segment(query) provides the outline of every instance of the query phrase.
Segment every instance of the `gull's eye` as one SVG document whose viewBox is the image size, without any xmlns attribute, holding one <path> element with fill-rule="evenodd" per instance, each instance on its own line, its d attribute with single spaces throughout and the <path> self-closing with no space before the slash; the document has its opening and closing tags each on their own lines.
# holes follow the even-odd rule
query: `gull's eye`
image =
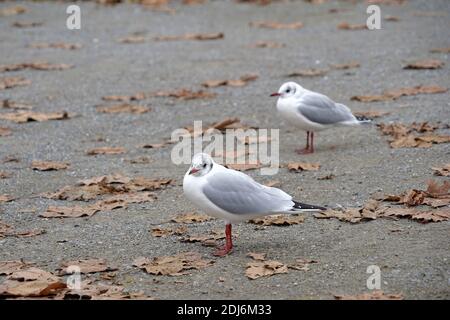
<svg viewBox="0 0 450 320">
<path fill-rule="evenodd" d="M 290 92 L 290 88 L 287 88 L 286 91 L 286 93 L 289 93 Z"/>
<path fill-rule="evenodd" d="M 206 168 L 207 164 L 205 162 L 203 165 L 203 168 Z"/>
</svg>

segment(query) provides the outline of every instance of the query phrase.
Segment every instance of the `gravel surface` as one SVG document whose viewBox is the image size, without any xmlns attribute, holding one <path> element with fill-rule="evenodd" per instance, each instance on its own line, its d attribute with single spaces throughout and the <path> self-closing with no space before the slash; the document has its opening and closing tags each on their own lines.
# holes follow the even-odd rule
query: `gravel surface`
<svg viewBox="0 0 450 320">
<path fill-rule="evenodd" d="M 143 150 L 141 144 L 162 142 L 174 129 L 192 125 L 195 119 L 208 123 L 237 116 L 245 123 L 263 128 L 280 128 L 280 162 L 304 161 L 321 163 L 320 171 L 296 173 L 281 169 L 276 176 L 261 176 L 257 170 L 247 172 L 258 181 L 280 180 L 282 189 L 305 202 L 335 206 L 359 207 L 375 193 L 400 193 L 411 188 L 422 189 L 431 177 L 443 182 L 444 177 L 433 177 L 432 167 L 449 163 L 450 144 L 441 144 L 428 148 L 392 149 L 374 124 L 363 128 L 341 128 L 316 134 L 316 153 L 300 157 L 293 150 L 304 145 L 305 134 L 289 126 L 276 114 L 275 101 L 267 96 L 288 80 L 297 81 L 305 87 L 325 94 L 357 111 L 377 110 L 392 112 L 374 122 L 450 122 L 449 94 L 418 95 L 387 102 L 361 103 L 349 100 L 354 95 L 380 93 L 384 90 L 419 85 L 439 85 L 450 88 L 449 53 L 430 53 L 429 49 L 449 46 L 450 2 L 441 1 L 409 1 L 404 5 L 381 5 L 382 14 L 400 17 L 398 22 L 382 21 L 382 30 L 337 30 L 339 22 L 364 23 L 366 4 L 353 5 L 344 1 L 314 5 L 298 1 L 261 6 L 223 1 L 210 1 L 206 4 L 189 6 L 174 3 L 175 14 L 143 9 L 136 5 L 102 6 L 81 1 L 82 29 L 71 31 L 65 28 L 65 3 L 19 1 L 30 10 L 25 14 L 0 18 L 0 64 L 19 63 L 32 60 L 74 64 L 74 68 L 61 71 L 27 70 L 5 73 L 0 76 L 24 76 L 32 81 L 31 85 L 0 91 L 0 98 L 28 102 L 41 112 L 66 110 L 79 115 L 69 120 L 17 124 L 0 120 L 0 126 L 12 128 L 12 136 L 0 137 L 0 160 L 10 155 L 19 158 L 19 162 L 0 163 L 0 171 L 11 172 L 12 178 L 0 180 L 0 194 L 9 194 L 18 199 L 0 205 L 0 219 L 19 230 L 44 229 L 46 234 L 28 238 L 0 237 L 0 261 L 22 258 L 52 272 L 64 261 L 92 257 L 104 258 L 120 267 L 116 279 L 130 291 L 139 290 L 159 299 L 333 299 L 333 294 L 356 294 L 366 292 L 367 266 L 378 265 L 382 273 L 382 291 L 389 293 L 402 293 L 406 299 L 450 299 L 449 222 L 423 224 L 409 220 L 380 219 L 356 224 L 307 217 L 304 223 L 287 227 L 256 228 L 253 224 L 243 223 L 235 226 L 235 249 L 230 256 L 215 259 L 214 265 L 181 277 L 152 276 L 132 266 L 132 261 L 139 256 L 154 257 L 194 250 L 209 258 L 214 248 L 178 241 L 177 237 L 155 238 L 148 232 L 155 224 L 167 221 L 171 216 L 196 209 L 184 198 L 181 184 L 187 165 L 174 165 L 170 160 L 171 147 Z M 89 218 L 67 219 L 45 219 L 37 216 L 50 205 L 69 205 L 67 201 L 54 201 L 36 196 L 87 178 L 116 172 L 136 176 L 174 179 L 175 185 L 157 193 L 158 199 L 152 203 L 132 204 L 128 208 L 99 213 Z M 139 115 L 97 113 L 94 107 L 106 95 L 128 95 L 141 91 L 150 92 L 183 88 L 201 90 L 201 82 L 212 79 L 234 79 L 246 73 L 258 73 L 260 78 L 244 87 L 221 87 L 210 90 L 217 93 L 217 98 L 187 101 L 153 97 L 140 102 L 153 110 Z M 250 281 L 245 275 L 248 252 L 265 252 L 270 259 L 292 264 L 298 257 L 319 260 L 307 271 L 296 271 Z M 135 32 L 149 36 L 191 33 L 224 32 L 225 39 L 212 41 L 149 41 L 138 44 L 124 44 L 116 41 Z M 361 68 L 331 71 L 321 77 L 288 79 L 286 75 L 294 69 L 327 68 L 329 64 L 359 61 Z M 303 21 L 304 27 L 298 30 L 274 30 L 250 27 L 249 22 L 263 20 L 286 22 Z M 447 64 L 439 70 L 403 70 L 404 63 L 423 58 L 437 58 Z M 67 170 L 43 172 L 30 169 L 31 160 L 67 161 L 72 165 Z M 81 50 L 41 49 L 26 48 L 30 42 L 58 42 L 81 43 Z M 127 149 L 127 154 L 87 156 L 85 150 L 102 146 L 120 146 Z M 194 234 L 222 228 L 224 222 L 214 220 L 188 226 Z M 249 48 L 256 41 L 276 41 L 287 45 L 282 48 Z M 14 21 L 45 22 L 42 26 L 31 28 L 11 27 Z M 143 156 L 151 158 L 150 164 L 130 164 L 127 160 Z M 317 180 L 327 174 L 336 175 L 332 180 Z M 2 1 L 0 9 L 17 4 Z M 343 9 L 336 13 L 328 13 L 331 8 Z M 449 134 L 450 130 L 442 129 L 438 133 Z"/>
</svg>

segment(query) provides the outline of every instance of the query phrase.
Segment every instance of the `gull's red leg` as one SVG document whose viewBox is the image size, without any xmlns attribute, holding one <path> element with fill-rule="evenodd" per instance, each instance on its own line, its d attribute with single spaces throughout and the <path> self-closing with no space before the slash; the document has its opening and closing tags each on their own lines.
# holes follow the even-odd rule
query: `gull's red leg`
<svg viewBox="0 0 450 320">
<path fill-rule="evenodd" d="M 313 132 L 307 131 L 306 147 L 303 149 L 298 149 L 295 151 L 299 154 L 307 154 L 312 153 L 311 149 L 312 143 L 310 143 L 310 137 L 312 138 L 313 135 Z M 311 142 L 312 140 L 311 138 Z"/>
<path fill-rule="evenodd" d="M 226 242 L 225 246 L 222 248 L 217 250 L 214 254 L 216 256 L 223 256 L 227 255 L 231 252 L 233 247 L 232 242 L 232 227 L 230 223 L 227 223 L 225 228 Z"/>
<path fill-rule="evenodd" d="M 314 142 L 314 132 L 311 132 L 311 140 L 310 149 L 310 153 L 313 153 L 314 151 L 313 140 Z"/>
</svg>

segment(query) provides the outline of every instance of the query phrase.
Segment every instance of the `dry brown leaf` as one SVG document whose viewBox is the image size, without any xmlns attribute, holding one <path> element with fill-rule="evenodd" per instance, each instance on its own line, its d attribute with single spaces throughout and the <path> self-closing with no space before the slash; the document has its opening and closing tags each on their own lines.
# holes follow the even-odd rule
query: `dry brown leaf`
<svg viewBox="0 0 450 320">
<path fill-rule="evenodd" d="M 235 0 L 235 2 L 240 3 L 245 3 L 261 5 L 262 6 L 267 5 L 271 3 L 277 1 L 281 1 L 279 0 Z"/>
<path fill-rule="evenodd" d="M 39 215 L 40 217 L 49 218 L 71 218 L 86 217 L 90 217 L 100 210 L 92 205 L 88 206 L 80 206 L 76 205 L 71 207 L 57 206 L 49 206 L 45 212 Z"/>
<path fill-rule="evenodd" d="M 178 223 L 183 223 L 188 224 L 195 223 L 199 223 L 211 220 L 212 218 L 208 215 L 191 212 L 192 213 L 187 213 L 179 214 L 171 219 L 170 221 Z"/>
<path fill-rule="evenodd" d="M 102 155 L 117 154 L 121 154 L 126 153 L 126 150 L 124 148 L 120 147 L 101 147 L 97 148 L 91 149 L 85 152 L 88 155 Z"/>
<path fill-rule="evenodd" d="M 442 68 L 443 65 L 444 67 L 444 62 L 441 61 L 436 59 L 424 59 L 407 64 L 403 69 L 438 69 Z"/>
<path fill-rule="evenodd" d="M 225 234 L 221 231 L 220 231 L 213 230 L 208 233 L 210 234 L 192 235 L 187 235 L 179 239 L 183 242 L 189 242 L 193 243 L 198 242 L 205 246 L 217 246 L 217 241 L 225 238 Z"/>
<path fill-rule="evenodd" d="M 284 214 L 280 214 L 278 215 L 272 215 L 261 218 L 257 218 L 249 220 L 249 223 L 266 226 L 286 226 L 299 224 L 304 222 L 305 217 L 301 215 L 294 214 L 290 215 Z"/>
<path fill-rule="evenodd" d="M 28 11 L 26 7 L 18 5 L 16 6 L 15 6 L 4 8 L 0 10 L 0 16 L 9 16 L 16 15 L 24 13 Z"/>
<path fill-rule="evenodd" d="M 102 97 L 103 100 L 108 101 L 119 101 L 123 102 L 136 101 L 143 100 L 147 98 L 146 94 L 142 92 L 138 92 L 138 93 L 129 96 L 119 95 L 114 95 L 106 96 Z"/>
<path fill-rule="evenodd" d="M 287 75 L 287 77 L 312 77 L 325 75 L 328 71 L 328 69 L 322 69 L 310 68 L 312 69 L 297 70 Z"/>
<path fill-rule="evenodd" d="M 335 178 L 336 177 L 335 175 L 330 173 L 331 174 L 328 174 L 324 176 L 318 177 L 317 180 L 331 180 Z"/>
<path fill-rule="evenodd" d="M 180 226 L 175 229 L 169 228 L 163 229 L 165 228 L 152 228 L 151 233 L 153 237 L 165 237 L 173 235 L 181 235 L 185 234 L 188 230 L 185 226 Z"/>
<path fill-rule="evenodd" d="M 41 22 L 37 22 L 29 21 L 30 22 L 24 21 L 17 21 L 12 24 L 13 27 L 22 28 L 29 28 L 42 26 L 45 23 Z"/>
<path fill-rule="evenodd" d="M 205 90 L 194 91 L 187 89 L 178 89 L 180 90 L 166 91 L 159 91 L 152 94 L 151 95 L 151 96 L 158 97 L 170 97 L 183 100 L 202 99 L 208 99 L 216 97 L 217 94 L 211 92 L 203 91 Z"/>
<path fill-rule="evenodd" d="M 248 74 L 242 76 L 238 79 L 232 80 L 209 80 L 205 82 L 202 83 L 202 86 L 209 88 L 223 86 L 228 86 L 237 87 L 244 86 L 249 82 L 256 80 L 259 76 L 255 74 Z"/>
<path fill-rule="evenodd" d="M 371 110 L 369 111 L 364 111 L 354 112 L 355 117 L 356 116 L 370 118 L 376 118 L 384 116 L 390 114 L 390 112 L 385 111 Z"/>
<path fill-rule="evenodd" d="M 272 21 L 259 21 L 257 22 L 250 22 L 249 25 L 255 27 L 261 28 L 276 29 L 299 29 L 303 27 L 303 23 L 302 22 L 284 23 L 280 23 Z"/>
<path fill-rule="evenodd" d="M 133 164 L 147 164 L 151 163 L 151 159 L 148 157 L 142 156 L 137 158 L 131 159 L 125 159 L 125 161 L 130 163 Z"/>
<path fill-rule="evenodd" d="M 10 129 L 6 127 L 0 127 L 0 137 L 3 137 L 11 135 L 12 132 L 11 129 Z"/>
<path fill-rule="evenodd" d="M 375 200 L 371 199 L 361 208 L 351 208 L 345 209 L 341 211 L 330 209 L 323 211 L 319 213 L 315 213 L 314 216 L 319 219 L 324 219 L 335 218 L 339 220 L 352 223 L 356 223 L 367 220 L 373 220 L 377 218 L 378 214 L 379 202 Z"/>
<path fill-rule="evenodd" d="M 401 294 L 386 294 L 382 291 L 376 290 L 377 291 L 372 291 L 368 293 L 364 293 L 356 295 L 334 295 L 335 299 L 338 300 L 403 300 L 403 295 Z"/>
<path fill-rule="evenodd" d="M 276 42 L 274 41 L 260 41 L 250 45 L 250 47 L 255 48 L 282 48 L 286 46 L 285 44 Z"/>
<path fill-rule="evenodd" d="M 164 256 L 151 259 L 141 257 L 134 260 L 133 265 L 145 271 L 150 274 L 159 275 L 178 276 L 187 274 L 187 271 L 192 269 L 199 270 L 214 264 L 214 260 L 203 259 L 199 253 L 195 252 L 186 252 L 171 256 Z"/>
<path fill-rule="evenodd" d="M 262 165 L 258 160 L 257 163 L 242 163 L 228 164 L 225 166 L 234 170 L 241 171 L 246 171 L 258 169 L 262 168 Z"/>
<path fill-rule="evenodd" d="M 31 265 L 27 263 L 26 263 L 22 260 L 16 260 L 14 261 L 0 261 L 0 275 L 9 275 L 17 271 L 22 270 L 29 267 Z"/>
<path fill-rule="evenodd" d="M 393 148 L 416 147 L 426 148 L 431 147 L 433 143 L 439 144 L 440 143 L 446 143 L 450 142 L 450 136 L 430 134 L 418 135 L 412 133 L 414 132 L 425 133 L 434 131 L 440 127 L 438 125 L 430 124 L 427 121 L 422 123 L 412 123 L 411 125 L 407 125 L 398 123 L 386 124 L 379 124 L 378 126 L 383 134 L 391 136 L 390 141 L 390 146 Z"/>
<path fill-rule="evenodd" d="M 347 22 L 343 22 L 339 24 L 338 24 L 337 28 L 341 30 L 361 30 L 368 29 L 366 24 L 351 24 Z"/>
<path fill-rule="evenodd" d="M 288 265 L 288 268 L 291 269 L 303 271 L 308 271 L 309 269 L 310 264 L 314 264 L 319 262 L 317 260 L 309 259 L 297 259 L 295 263 Z"/>
<path fill-rule="evenodd" d="M 449 177 L 450 175 L 450 163 L 446 164 L 441 167 L 432 167 L 432 170 L 434 170 L 434 173 L 435 175 Z"/>
<path fill-rule="evenodd" d="M 188 40 L 200 40 L 198 41 L 214 40 L 223 39 L 225 35 L 221 32 L 219 33 L 190 33 L 182 35 L 174 36 L 159 36 L 152 38 L 156 41 L 169 41 Z"/>
<path fill-rule="evenodd" d="M 387 15 L 389 16 L 385 16 L 384 20 L 387 21 L 392 22 L 396 22 L 400 21 L 400 18 L 396 16 L 395 16 Z"/>
<path fill-rule="evenodd" d="M 24 123 L 34 121 L 43 122 L 41 121 L 58 120 L 65 120 L 74 116 L 69 114 L 65 111 L 57 112 L 43 113 L 28 111 L 23 111 L 21 110 L 16 112 L 10 113 L 0 113 L 0 119 L 12 121 L 18 123 Z"/>
<path fill-rule="evenodd" d="M 450 53 L 450 47 L 445 47 L 447 48 L 435 48 L 430 50 L 431 53 Z"/>
<path fill-rule="evenodd" d="M 277 261 L 271 260 L 266 261 L 254 261 L 247 263 L 246 269 L 245 273 L 248 278 L 252 280 L 257 279 L 261 277 L 266 277 L 278 274 L 288 273 L 288 269 L 287 265 Z"/>
<path fill-rule="evenodd" d="M 268 181 L 267 183 L 263 184 L 268 187 L 280 187 L 281 185 L 281 181 L 277 180 L 270 180 L 272 181 Z"/>
<path fill-rule="evenodd" d="M 31 84 L 31 80 L 29 80 L 23 77 L 2 77 L 4 78 L 0 78 L 0 90 L 13 88 L 19 86 L 23 86 Z"/>
<path fill-rule="evenodd" d="M 18 71 L 26 69 L 41 70 L 45 71 L 58 70 L 63 70 L 73 68 L 73 65 L 65 64 L 53 64 L 43 61 L 37 61 L 33 62 L 29 62 L 17 64 L 4 65 L 0 65 L 0 72 L 3 72 Z"/>
<path fill-rule="evenodd" d="M 6 194 L 0 194 L 0 203 L 2 203 L 9 202 L 14 200 L 14 197 L 11 196 Z"/>
<path fill-rule="evenodd" d="M 152 144 L 148 144 L 142 145 L 142 148 L 149 149 L 156 149 L 161 148 L 169 144 L 170 143 L 154 143 Z"/>
<path fill-rule="evenodd" d="M 355 68 L 359 68 L 361 63 L 354 61 L 351 62 L 339 64 L 330 64 L 330 67 L 334 69 L 343 70 L 345 70 Z"/>
<path fill-rule="evenodd" d="M 2 108 L 11 109 L 16 109 L 18 110 L 23 109 L 28 110 L 32 109 L 32 106 L 28 104 L 12 101 L 8 99 L 2 100 L 0 104 Z"/>
<path fill-rule="evenodd" d="M 145 113 L 150 111 L 151 109 L 147 107 L 139 105 L 134 105 L 127 103 L 121 103 L 123 104 L 109 105 L 102 105 L 96 106 L 96 111 L 102 113 L 125 113 L 140 114 Z"/>
<path fill-rule="evenodd" d="M 423 211 L 415 208 L 388 208 L 383 214 L 384 217 L 411 218 L 409 219 L 415 220 L 422 223 L 437 222 L 448 221 L 450 218 L 450 208 L 442 208 Z"/>
<path fill-rule="evenodd" d="M 70 165 L 71 164 L 63 162 L 47 161 L 41 161 L 33 160 L 31 166 L 32 170 L 45 171 L 58 170 L 67 169 Z"/>
<path fill-rule="evenodd" d="M 366 3 L 369 4 L 375 4 L 392 5 L 402 5 L 406 3 L 408 1 L 406 0 L 366 0 Z"/>
<path fill-rule="evenodd" d="M 265 253 L 260 253 L 250 252 L 246 255 L 249 257 L 253 259 L 254 260 L 261 261 L 265 261 L 266 257 L 267 254 Z"/>
<path fill-rule="evenodd" d="M 319 170 L 320 166 L 320 164 L 318 163 L 310 163 L 298 162 L 294 162 L 292 163 L 288 163 L 287 166 L 288 170 L 291 171 L 299 172 L 300 171 L 315 171 Z"/>
<path fill-rule="evenodd" d="M 11 177 L 11 173 L 6 172 L 2 171 L 0 171 L 0 179 L 6 179 Z M 0 135 L 1 137 L 1 133 Z"/>
<path fill-rule="evenodd" d="M 122 43 L 143 43 L 149 39 L 143 36 L 136 36 L 132 35 L 134 36 L 129 36 L 124 38 L 120 38 L 118 41 Z"/>
<path fill-rule="evenodd" d="M 70 261 L 62 263 L 60 270 L 60 275 L 72 274 L 74 269 L 68 268 L 74 266 L 80 269 L 76 271 L 83 274 L 103 272 L 108 272 L 117 270 L 117 267 L 112 267 L 107 265 L 107 261 L 104 259 L 95 258 L 97 259 L 86 259 Z"/>
<path fill-rule="evenodd" d="M 54 48 L 68 50 L 74 50 L 81 49 L 83 45 L 76 43 L 69 43 L 59 42 L 51 43 L 41 42 L 37 42 L 29 45 L 30 48 L 36 48 L 40 49 L 49 48 Z"/>
</svg>

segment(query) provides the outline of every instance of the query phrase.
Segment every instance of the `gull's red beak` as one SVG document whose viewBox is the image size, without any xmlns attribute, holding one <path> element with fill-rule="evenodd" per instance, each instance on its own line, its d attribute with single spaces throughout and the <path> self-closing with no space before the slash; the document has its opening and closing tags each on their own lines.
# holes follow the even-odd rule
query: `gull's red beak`
<svg viewBox="0 0 450 320">
<path fill-rule="evenodd" d="M 281 94 L 277 92 L 275 93 L 273 93 L 269 96 L 273 97 L 276 96 L 280 96 Z"/>
<path fill-rule="evenodd" d="M 198 169 L 194 168 L 192 168 L 189 173 L 190 175 L 195 173 L 199 171 Z"/>
</svg>

